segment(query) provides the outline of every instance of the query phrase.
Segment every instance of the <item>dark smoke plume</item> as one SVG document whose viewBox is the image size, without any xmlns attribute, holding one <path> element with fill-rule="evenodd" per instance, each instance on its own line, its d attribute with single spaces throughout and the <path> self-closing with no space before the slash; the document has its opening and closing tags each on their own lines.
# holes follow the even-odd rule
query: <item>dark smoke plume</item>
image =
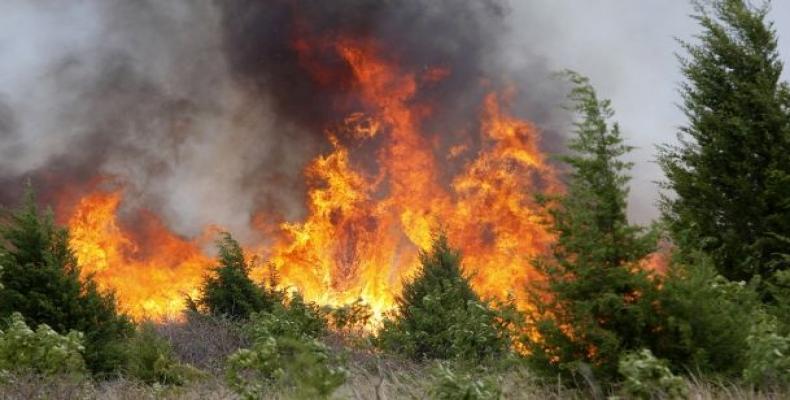
<svg viewBox="0 0 790 400">
<path fill-rule="evenodd" d="M 426 122 L 425 132 L 441 136 L 473 124 L 485 91 L 505 85 L 504 75 L 522 91 L 512 110 L 540 126 L 550 151 L 560 149 L 563 117 L 554 112 L 564 93 L 537 57 L 529 71 L 509 71 L 501 40 L 506 28 L 507 5 L 495 0 L 268 0 L 231 0 L 214 2 L 134 0 L 88 0 L 65 7 L 57 0 L 10 0 L 1 6 L 5 14 L 27 23 L 8 28 L 24 44 L 10 49 L 21 65 L 14 72 L 14 84 L 0 89 L 0 202 L 7 204 L 20 193 L 23 180 L 30 178 L 46 200 L 89 189 L 99 176 L 108 177 L 100 185 L 121 185 L 126 190 L 125 210 L 144 208 L 162 216 L 174 231 L 192 236 L 207 224 L 218 224 L 249 238 L 251 217 L 259 210 L 277 218 L 294 219 L 303 215 L 304 186 L 301 172 L 307 161 L 328 147 L 323 129 L 359 106 L 347 95 L 351 84 L 350 68 L 336 53 L 320 52 L 316 61 L 329 68 L 329 80 L 321 83 L 308 73 L 293 46 L 300 37 L 329 39 L 343 37 L 374 39 L 406 71 L 417 72 L 436 65 L 453 71 L 445 80 L 418 92 L 415 101 L 442 104 L 442 111 Z"/>
</svg>

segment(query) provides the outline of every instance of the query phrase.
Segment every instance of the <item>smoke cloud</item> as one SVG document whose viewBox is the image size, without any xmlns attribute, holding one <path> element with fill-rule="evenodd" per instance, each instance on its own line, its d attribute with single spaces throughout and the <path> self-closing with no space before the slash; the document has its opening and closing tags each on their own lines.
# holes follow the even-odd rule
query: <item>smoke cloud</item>
<svg viewBox="0 0 790 400">
<path fill-rule="evenodd" d="M 553 70 L 571 67 L 604 79 L 604 95 L 619 72 L 604 73 L 591 62 L 559 63 L 576 51 L 562 22 L 564 14 L 582 18 L 575 9 L 547 6 L 542 2 L 423 0 L 382 1 L 234 0 L 212 2 L 133 0 L 82 0 L 65 7 L 56 0 L 6 0 L 0 7 L 0 53 L 7 62 L 0 64 L 0 200 L 5 205 L 18 195 L 23 180 L 30 178 L 46 199 L 97 184 L 97 176 L 111 177 L 98 185 L 123 185 L 126 213 L 142 208 L 154 211 L 176 232 L 192 237 L 207 225 L 218 224 L 247 239 L 254 235 L 249 222 L 261 210 L 272 218 L 297 219 L 304 215 L 304 165 L 329 147 L 323 129 L 338 118 L 361 107 L 346 95 L 352 71 L 335 54 L 317 49 L 310 59 L 299 58 L 297 37 L 326 38 L 347 37 L 370 38 L 385 46 L 388 56 L 411 72 L 438 66 L 453 71 L 446 79 L 418 93 L 420 102 L 443 104 L 443 112 L 427 120 L 425 131 L 442 135 L 470 128 L 468 114 L 479 115 L 480 99 L 487 90 L 511 84 L 520 91 L 511 109 L 540 128 L 545 149 L 551 152 L 562 151 L 562 132 L 567 132 L 569 117 L 560 108 L 567 87 L 549 77 Z M 310 74 L 310 62 L 333 66 L 323 78 Z M 636 209 L 639 214 L 653 216 L 649 206 Z M 640 200 L 654 196 L 654 188 L 645 186 L 646 195 Z"/>
</svg>

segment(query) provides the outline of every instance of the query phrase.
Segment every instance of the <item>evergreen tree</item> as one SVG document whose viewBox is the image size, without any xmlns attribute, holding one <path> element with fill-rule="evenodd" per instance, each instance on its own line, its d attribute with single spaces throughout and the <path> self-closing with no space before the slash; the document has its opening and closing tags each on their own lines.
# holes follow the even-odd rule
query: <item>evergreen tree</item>
<svg viewBox="0 0 790 400">
<path fill-rule="evenodd" d="M 132 333 L 133 326 L 127 317 L 118 313 L 114 296 L 110 293 L 102 293 L 91 277 L 80 278 L 80 269 L 68 242 L 68 232 L 54 224 L 51 213 L 40 213 L 32 190 L 28 188 L 24 203 L 18 210 L 6 213 L 0 225 L 0 264 L 4 272 L 0 280 L 4 288 L 0 292 L 0 317 L 7 318 L 14 312 L 21 313 L 30 327 L 45 324 L 62 334 L 75 330 L 85 333 L 86 348 L 84 356 L 89 368 L 96 372 L 107 372 L 117 369 L 124 359 L 120 341 Z"/>
<path fill-rule="evenodd" d="M 695 18 L 703 28 L 698 44 L 682 43 L 689 56 L 680 60 L 687 82 L 682 86 L 683 108 L 689 122 L 679 132 L 680 145 L 661 147 L 659 161 L 668 179 L 665 186 L 676 194 L 663 199 L 663 207 L 674 241 L 688 254 L 700 248 L 712 257 L 719 273 L 731 280 L 748 280 L 755 275 L 770 277 L 776 267 L 787 268 L 787 264 L 775 262 L 785 245 L 780 236 L 790 236 L 790 90 L 785 82 L 779 81 L 783 66 L 777 51 L 777 36 L 772 24 L 766 21 L 767 5 L 755 9 L 743 0 L 713 0 L 708 7 L 697 3 Z"/>
<path fill-rule="evenodd" d="M 222 315 L 233 318 L 245 319 L 255 312 L 272 310 L 275 304 L 279 303 L 281 299 L 272 287 L 272 293 L 256 285 L 249 276 L 250 266 L 239 243 L 228 233 L 223 233 L 221 237 L 217 242 L 219 263 L 205 280 L 201 289 L 201 296 L 197 305 L 205 309 L 212 315 Z"/>
<path fill-rule="evenodd" d="M 532 361 L 538 366 L 553 373 L 577 371 L 586 374 L 590 371 L 596 379 L 610 380 L 616 377 L 618 359 L 623 352 L 647 347 L 651 331 L 655 325 L 651 302 L 656 293 L 655 285 L 638 263 L 653 250 L 656 241 L 653 235 L 643 233 L 641 228 L 629 224 L 626 217 L 627 177 L 625 173 L 631 165 L 619 159 L 631 149 L 623 144 L 618 125 L 607 122 L 613 115 L 609 100 L 599 100 L 588 79 L 572 72 L 566 74 L 575 86 L 570 95 L 574 110 L 582 117 L 575 124 L 575 137 L 568 143 L 574 154 L 560 158 L 570 166 L 567 192 L 563 196 L 542 199 L 552 218 L 552 228 L 557 238 L 550 257 L 536 261 L 535 267 L 546 279 L 536 286 L 534 301 L 537 309 L 529 316 L 536 334 L 529 341 Z"/>
<path fill-rule="evenodd" d="M 384 321 L 384 326 L 378 337 L 379 344 L 386 349 L 403 354 L 417 360 L 458 358 L 476 360 L 495 356 L 507 350 L 509 343 L 506 332 L 498 324 L 496 312 L 488 307 L 471 288 L 468 278 L 462 273 L 460 253 L 450 247 L 445 234 L 440 234 L 435 239 L 431 250 L 420 253 L 421 266 L 414 278 L 404 286 L 395 317 Z"/>
</svg>

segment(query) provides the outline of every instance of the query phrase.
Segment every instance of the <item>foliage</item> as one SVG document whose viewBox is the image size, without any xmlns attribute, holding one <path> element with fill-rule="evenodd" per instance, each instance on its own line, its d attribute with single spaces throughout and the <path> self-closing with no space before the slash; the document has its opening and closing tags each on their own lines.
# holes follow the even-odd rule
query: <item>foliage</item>
<svg viewBox="0 0 790 400">
<path fill-rule="evenodd" d="M 269 311 L 280 301 L 279 292 L 257 286 L 249 277 L 251 265 L 245 257 L 244 252 L 239 243 L 228 233 L 223 233 L 217 242 L 218 254 L 218 265 L 211 271 L 211 275 L 207 276 L 201 288 L 200 299 L 191 308 L 201 307 L 213 315 L 222 315 L 230 318 L 247 319 L 253 312 Z"/>
<path fill-rule="evenodd" d="M 130 376 L 148 384 L 180 385 L 185 383 L 188 379 L 197 375 L 198 371 L 186 365 L 181 364 L 175 357 L 171 344 L 157 333 L 153 324 L 149 322 L 144 322 L 138 326 L 137 333 L 127 342 L 127 364 L 124 372 Z"/>
<path fill-rule="evenodd" d="M 495 400 L 501 397 L 501 392 L 495 383 L 490 380 L 477 378 L 469 374 L 460 373 L 455 372 L 446 364 L 440 363 L 437 368 L 434 377 L 435 382 L 431 392 L 431 397 L 438 400 Z"/>
<path fill-rule="evenodd" d="M 694 263 L 687 264 L 675 262 L 671 265 L 663 282 L 659 297 L 663 326 L 660 339 L 653 349 L 660 357 L 667 359 L 677 368 L 732 375 L 740 374 L 745 365 L 746 340 L 751 326 L 755 322 L 754 313 L 760 310 L 761 305 L 754 289 L 744 283 L 731 282 L 717 274 L 708 257 L 698 254 Z"/>
<path fill-rule="evenodd" d="M 0 293 L 0 317 L 8 317 L 14 312 L 20 312 L 29 325 L 45 324 L 61 334 L 71 330 L 83 332 L 85 336 L 85 351 L 83 355 L 88 366 L 93 372 L 107 372 L 117 369 L 123 362 L 123 353 L 120 344 L 133 330 L 130 320 L 125 316 L 118 313 L 115 299 L 112 293 L 102 293 L 90 276 L 81 276 L 76 258 L 69 246 L 67 230 L 55 226 L 51 213 L 40 213 L 32 190 L 28 189 L 24 204 L 18 209 L 5 213 L 0 229 L 0 264 L 4 272 L 0 279 L 4 288 Z"/>
<path fill-rule="evenodd" d="M 243 398 L 258 399 L 271 388 L 277 387 L 295 390 L 298 398 L 326 398 L 345 382 L 348 373 L 339 365 L 339 360 L 331 355 L 328 348 L 314 337 L 324 332 L 325 325 L 318 322 L 320 318 L 317 308 L 313 305 L 304 303 L 300 296 L 296 296 L 285 306 L 276 308 L 272 313 L 253 314 L 246 330 L 254 342 L 250 348 L 237 351 L 228 358 L 226 378 L 232 389 Z"/>
<path fill-rule="evenodd" d="M 312 302 L 305 302 L 300 294 L 294 293 L 288 301 L 275 307 L 269 312 L 255 313 L 251 315 L 249 323 L 245 324 L 244 329 L 250 337 L 281 336 L 300 338 L 304 337 L 315 338 L 323 335 L 327 328 L 327 322 L 322 309 Z"/>
<path fill-rule="evenodd" d="M 85 364 L 82 355 L 84 349 L 82 332 L 72 331 L 65 335 L 61 335 L 45 324 L 40 324 L 35 331 L 29 328 L 21 314 L 13 313 L 10 318 L 9 327 L 4 331 L 0 331 L 0 371 L 4 374 L 12 372 L 30 372 L 48 375 L 64 373 L 69 374 L 81 374 L 85 372 Z"/>
<path fill-rule="evenodd" d="M 765 315 L 759 322 L 752 326 L 750 334 L 747 338 L 747 365 L 743 372 L 745 380 L 750 383 L 761 386 L 774 386 L 782 384 L 787 385 L 790 380 L 790 336 L 784 336 L 777 333 L 777 321 L 772 317 Z"/>
<path fill-rule="evenodd" d="M 778 237 L 785 245 L 787 249 L 786 251 L 778 254 L 772 265 L 773 269 L 777 270 L 773 274 L 767 281 L 765 285 L 768 296 L 773 300 L 768 306 L 769 311 L 778 318 L 779 331 L 785 334 L 790 334 L 790 268 L 787 268 L 790 263 L 790 237 Z"/>
<path fill-rule="evenodd" d="M 609 125 L 608 121 L 613 114 L 608 100 L 599 100 L 588 79 L 569 71 L 567 75 L 575 86 L 570 95 L 573 108 L 581 117 L 575 124 L 575 136 L 568 145 L 576 153 L 560 158 L 570 166 L 567 192 L 564 196 L 540 199 L 547 205 L 552 221 L 551 228 L 557 237 L 550 257 L 537 260 L 533 265 L 546 279 L 534 285 L 533 303 L 537 306 L 529 315 L 529 325 L 535 333 L 527 339 L 532 364 L 552 376 L 583 372 L 590 382 L 601 380 L 606 382 L 617 379 L 617 363 L 623 353 L 650 346 L 658 323 L 653 303 L 657 294 L 656 285 L 639 263 L 654 249 L 656 241 L 654 235 L 628 223 L 626 215 L 627 177 L 624 173 L 631 165 L 618 159 L 631 149 L 622 143 L 618 124 Z"/>
<path fill-rule="evenodd" d="M 651 399 L 655 398 L 670 399 L 686 399 L 688 395 L 688 389 L 683 379 L 673 374 L 665 362 L 656 358 L 649 349 L 641 349 L 641 350 L 624 354 L 618 364 L 618 372 L 624 377 L 623 390 L 630 398 L 639 399 Z"/>
<path fill-rule="evenodd" d="M 332 327 L 338 330 L 352 330 L 360 332 L 365 328 L 373 315 L 370 305 L 366 304 L 361 298 L 354 302 L 340 307 L 333 308 L 329 313 L 330 320 Z"/>
<path fill-rule="evenodd" d="M 790 163 L 787 158 L 790 153 L 790 87 L 780 80 L 783 66 L 777 51 L 777 37 L 773 24 L 765 21 L 769 6 L 753 7 L 745 0 L 712 0 L 709 7 L 698 4 L 695 17 L 703 28 L 698 44 L 682 43 L 689 56 L 680 60 L 687 82 L 682 86 L 683 108 L 689 121 L 678 133 L 680 145 L 660 148 L 659 162 L 668 178 L 665 187 L 676 194 L 663 199 L 664 216 L 669 222 L 673 239 L 683 251 L 701 249 L 711 255 L 720 274 L 731 280 L 750 280 L 753 275 L 760 275 L 764 281 L 770 277 L 773 269 L 770 264 L 784 246 L 777 235 L 790 236 Z"/>
<path fill-rule="evenodd" d="M 404 285 L 395 315 L 385 320 L 376 340 L 378 345 L 387 350 L 402 354 L 416 360 L 462 358 L 476 360 L 497 356 L 509 350 L 508 332 L 500 326 L 497 319 L 497 313 L 480 300 L 471 288 L 468 278 L 461 272 L 459 252 L 450 248 L 446 236 L 440 234 L 435 238 L 432 251 L 420 253 L 421 267 L 414 279 Z"/>
</svg>

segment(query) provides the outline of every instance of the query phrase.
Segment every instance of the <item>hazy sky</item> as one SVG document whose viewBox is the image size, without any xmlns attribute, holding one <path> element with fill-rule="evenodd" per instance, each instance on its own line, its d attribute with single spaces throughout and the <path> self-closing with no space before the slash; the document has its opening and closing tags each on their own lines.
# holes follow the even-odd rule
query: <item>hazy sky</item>
<svg viewBox="0 0 790 400">
<path fill-rule="evenodd" d="M 633 171 L 632 192 L 630 204 L 632 217 L 644 223 L 656 215 L 655 203 L 658 189 L 653 182 L 662 179 L 661 171 L 653 162 L 656 144 L 675 140 L 676 127 L 684 123 L 684 117 L 677 107 L 679 96 L 677 90 L 681 77 L 674 53 L 680 50 L 675 38 L 691 40 L 698 31 L 698 25 L 688 15 L 693 11 L 689 1 L 683 0 L 512 0 L 513 13 L 510 17 L 512 33 L 510 39 L 516 48 L 521 41 L 529 40 L 531 50 L 536 48 L 535 41 L 542 43 L 541 54 L 552 69 L 571 68 L 589 76 L 601 95 L 612 99 L 618 121 L 628 142 L 638 148 L 633 154 L 636 164 Z M 790 60 L 790 1 L 774 1 L 769 18 L 774 21 L 780 39 L 780 52 L 787 65 Z M 535 55 L 522 54 L 522 61 Z"/>
</svg>

